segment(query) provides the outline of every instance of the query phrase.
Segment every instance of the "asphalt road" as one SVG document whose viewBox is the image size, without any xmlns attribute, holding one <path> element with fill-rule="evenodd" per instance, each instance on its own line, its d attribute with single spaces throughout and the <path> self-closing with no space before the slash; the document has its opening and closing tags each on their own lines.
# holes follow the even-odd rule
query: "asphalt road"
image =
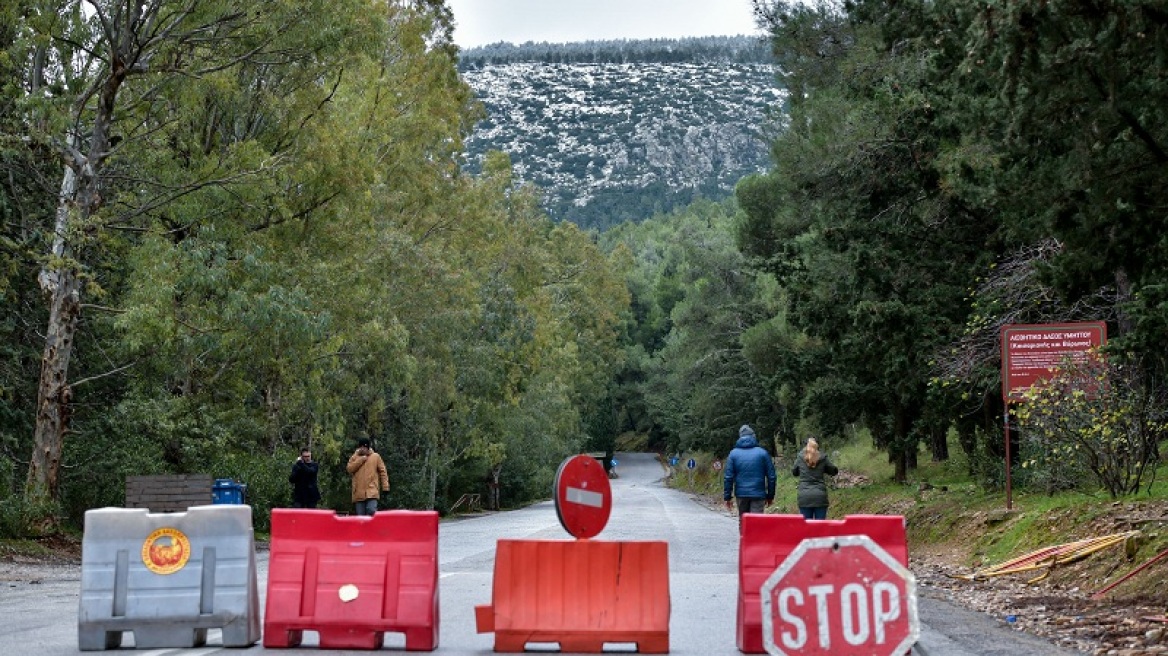
<svg viewBox="0 0 1168 656">
<path fill-rule="evenodd" d="M 613 509 L 608 525 L 596 540 L 661 540 L 668 541 L 671 603 L 670 654 L 702 656 L 738 654 L 735 642 L 737 519 L 723 511 L 710 510 L 683 493 L 663 487 L 663 469 L 650 454 L 619 454 L 619 478 L 612 481 Z M 520 510 L 441 522 L 439 537 L 440 583 L 440 626 L 438 654 L 492 654 L 494 635 L 475 632 L 474 606 L 490 603 L 496 539 L 504 538 L 567 539 L 551 501 Z M 77 650 L 77 617 L 80 577 L 78 568 L 61 568 L 40 578 L 9 576 L 11 581 L 0 580 L 0 656 L 76 654 Z M 932 596 L 925 587 L 918 602 L 922 631 L 913 653 L 925 656 L 1049 656 L 1076 654 L 1014 630 L 999 620 L 959 608 Z M 221 637 L 212 629 L 207 648 L 136 651 L 154 656 L 268 652 L 284 654 L 319 653 L 312 633 L 306 633 L 304 646 L 296 649 L 266 650 L 258 645 L 248 649 L 226 649 L 216 646 Z M 257 561 L 262 610 L 267 578 L 267 552 L 261 552 Z M 404 638 L 399 634 L 387 634 L 383 651 L 404 650 Z M 616 644 L 611 651 L 632 652 L 632 645 Z M 530 646 L 543 652 L 555 646 L 540 643 Z M 361 654 L 369 652 L 329 650 L 333 654 Z M 133 644 L 127 634 L 125 646 Z"/>
</svg>

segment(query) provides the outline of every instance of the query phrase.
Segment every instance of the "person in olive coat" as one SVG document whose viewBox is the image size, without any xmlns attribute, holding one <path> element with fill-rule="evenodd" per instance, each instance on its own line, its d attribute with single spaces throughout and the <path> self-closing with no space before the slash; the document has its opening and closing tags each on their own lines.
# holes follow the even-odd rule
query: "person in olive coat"
<svg viewBox="0 0 1168 656">
<path fill-rule="evenodd" d="M 795 461 L 791 473 L 798 478 L 797 491 L 797 505 L 804 518 L 822 520 L 827 518 L 829 502 L 825 476 L 838 474 L 838 468 L 823 454 L 819 450 L 817 441 L 812 437 Z"/>
</svg>

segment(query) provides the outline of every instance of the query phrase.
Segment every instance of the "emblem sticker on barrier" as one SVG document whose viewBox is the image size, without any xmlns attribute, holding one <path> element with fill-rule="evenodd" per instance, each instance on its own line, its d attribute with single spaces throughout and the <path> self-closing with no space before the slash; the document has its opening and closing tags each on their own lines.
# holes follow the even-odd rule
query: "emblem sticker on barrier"
<svg viewBox="0 0 1168 656">
<path fill-rule="evenodd" d="M 167 575 L 181 570 L 188 562 L 191 549 L 189 539 L 178 529 L 166 527 L 153 531 L 145 540 L 142 547 L 141 556 L 146 568 L 156 574 Z"/>
</svg>

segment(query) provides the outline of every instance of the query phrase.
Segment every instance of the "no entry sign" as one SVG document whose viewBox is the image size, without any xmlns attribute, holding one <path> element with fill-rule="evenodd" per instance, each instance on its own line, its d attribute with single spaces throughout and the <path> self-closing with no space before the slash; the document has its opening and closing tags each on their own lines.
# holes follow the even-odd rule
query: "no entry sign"
<svg viewBox="0 0 1168 656">
<path fill-rule="evenodd" d="M 560 522 L 569 533 L 578 538 L 585 539 L 593 537 L 603 531 L 611 511 L 611 489 L 605 469 L 596 458 L 585 455 L 576 455 L 565 460 L 557 472 L 555 483 L 555 505 Z"/>
<path fill-rule="evenodd" d="M 914 576 L 867 535 L 804 539 L 768 578 L 761 590 L 764 648 L 772 655 L 843 655 L 886 656 L 906 654 L 919 637 L 920 632 Z"/>
</svg>

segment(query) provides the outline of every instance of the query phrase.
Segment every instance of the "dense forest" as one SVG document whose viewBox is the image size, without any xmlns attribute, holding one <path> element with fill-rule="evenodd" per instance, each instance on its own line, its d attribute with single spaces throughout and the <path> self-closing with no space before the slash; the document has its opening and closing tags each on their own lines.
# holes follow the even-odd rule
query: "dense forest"
<svg viewBox="0 0 1168 656">
<path fill-rule="evenodd" d="M 203 472 L 245 481 L 262 528 L 267 508 L 288 503 L 287 475 L 298 447 L 311 444 L 321 464 L 327 507 L 349 507 L 344 463 L 358 434 L 370 434 L 392 473 L 391 507 L 448 509 L 458 497 L 497 481 L 504 506 L 546 496 L 556 465 L 570 452 L 611 449 L 618 434 L 636 434 L 657 450 L 726 452 L 745 422 L 777 450 L 813 434 L 827 442 L 861 431 L 887 452 L 901 481 L 909 478 L 922 444 L 939 460 L 955 432 L 986 487 L 1001 485 L 1001 404 L 997 334 L 1003 324 L 1106 320 L 1111 340 L 1088 374 L 1098 380 L 1086 394 L 1071 375 L 1015 412 L 1023 484 L 1055 489 L 1093 485 L 1116 495 L 1135 493 L 1165 434 L 1168 319 L 1168 16 L 1156 2 L 1016 2 L 1005 8 L 980 2 L 801 4 L 756 0 L 787 95 L 784 118 L 770 136 L 770 167 L 739 181 L 731 199 L 703 202 L 597 233 L 546 216 L 538 189 L 517 180 L 507 154 L 490 153 L 473 174 L 463 169 L 464 142 L 484 113 L 459 71 L 449 12 L 441 0 L 268 3 L 99 0 L 86 6 L 15 0 L 0 7 L 0 518 L 0 534 L 27 534 L 78 521 L 85 508 L 121 504 L 126 474 Z"/>
<path fill-rule="evenodd" d="M 543 496 L 561 458 L 584 449 L 619 356 L 619 331 L 627 303 L 623 257 L 609 258 L 574 224 L 550 222 L 530 192 L 514 185 L 506 157 L 489 158 L 475 178 L 460 174 L 463 137 L 481 112 L 457 71 L 450 16 L 442 2 L 95 2 L 92 13 L 28 0 L 3 5 L 1 24 L 0 174 L 0 533 L 34 530 L 40 518 L 78 520 L 87 507 L 122 504 L 124 477 L 133 474 L 200 472 L 244 482 L 263 526 L 267 507 L 290 503 L 289 472 L 300 445 L 311 445 L 321 466 L 327 507 L 350 508 L 345 463 L 359 434 L 370 434 L 392 472 L 392 507 L 444 507 L 496 476 L 506 504 Z"/>
<path fill-rule="evenodd" d="M 622 376 L 644 413 L 637 429 L 659 429 L 672 447 L 724 452 L 744 420 L 787 450 L 809 435 L 835 441 L 862 430 L 887 452 L 900 481 L 907 480 L 923 444 L 934 459 L 944 459 L 954 430 L 980 481 L 992 489 L 1003 484 L 1003 417 L 998 336 L 1002 325 L 1105 320 L 1110 340 L 1102 357 L 1067 369 L 1010 413 L 1019 483 L 1053 490 L 1077 487 L 1123 495 L 1135 492 L 1158 460 L 1165 433 L 1168 318 L 1168 149 L 1168 14 L 1153 2 L 1018 2 L 1002 7 L 968 0 L 932 3 L 755 3 L 771 32 L 773 52 L 789 95 L 786 125 L 771 142 L 772 169 L 740 181 L 736 193 L 738 210 L 699 208 L 607 234 L 632 250 L 637 267 L 630 281 L 637 334 Z"/>
</svg>

